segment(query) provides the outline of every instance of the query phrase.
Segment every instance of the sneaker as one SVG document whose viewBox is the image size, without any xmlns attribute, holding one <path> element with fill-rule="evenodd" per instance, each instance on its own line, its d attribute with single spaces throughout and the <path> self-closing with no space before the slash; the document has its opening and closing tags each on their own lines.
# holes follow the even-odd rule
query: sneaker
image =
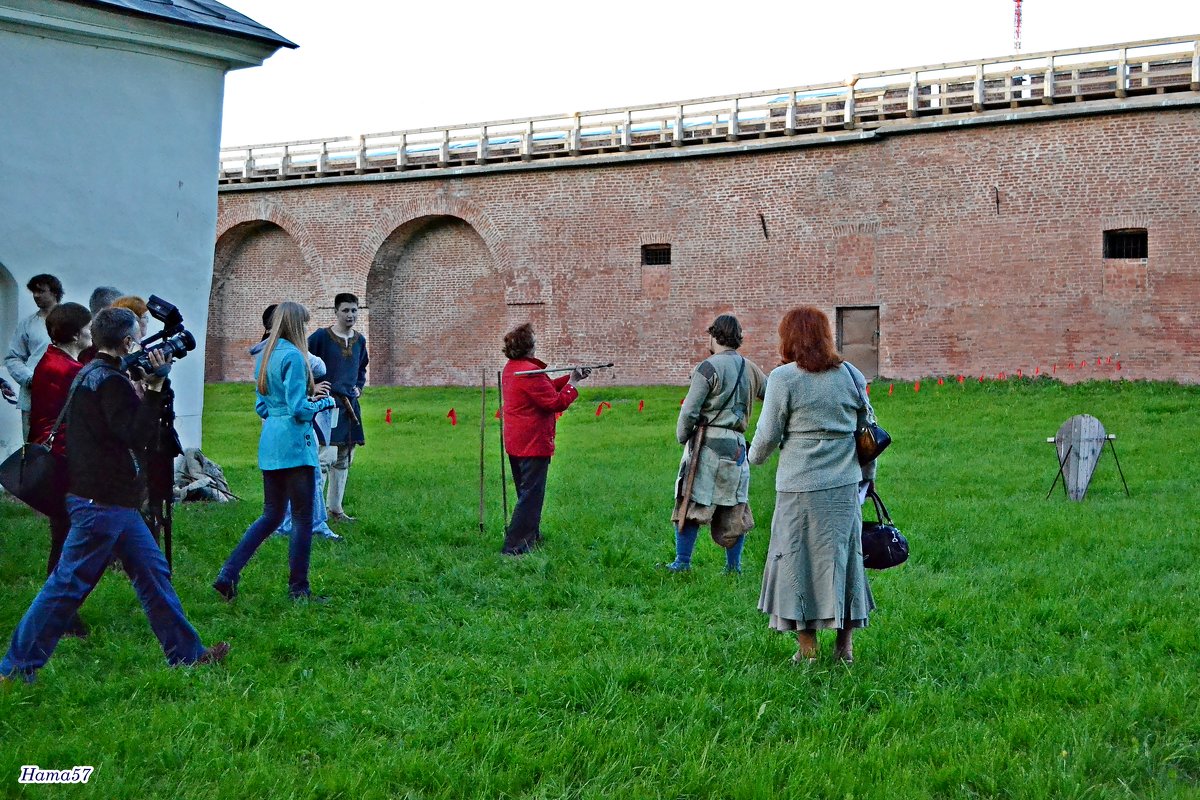
<svg viewBox="0 0 1200 800">
<path fill-rule="evenodd" d="M 61 636 L 72 638 L 85 639 L 89 637 L 90 631 L 77 615 L 71 622 Z"/>
<path fill-rule="evenodd" d="M 681 563 L 677 561 L 673 561 L 672 563 L 660 564 L 658 566 L 671 572 L 676 573 L 680 573 L 690 571 L 690 564 Z"/>
<path fill-rule="evenodd" d="M 193 664 L 197 665 L 218 664 L 223 662 L 227 657 L 230 650 L 230 645 L 226 642 L 221 641 L 205 649 L 201 655 Z"/>
<path fill-rule="evenodd" d="M 314 534 L 333 541 L 344 541 L 344 537 L 341 536 L 327 527 L 326 525 L 323 528 L 314 532 Z"/>
<path fill-rule="evenodd" d="M 314 595 L 310 590 L 302 592 L 294 592 L 290 593 L 290 597 L 294 602 L 301 603 L 324 604 L 328 603 L 330 599 L 328 596 Z"/>
<path fill-rule="evenodd" d="M 328 511 L 328 519 L 332 521 L 344 523 L 352 523 L 357 521 L 357 518 L 351 516 L 342 511 L 334 512 L 336 511 Z"/>
<path fill-rule="evenodd" d="M 742 570 L 740 566 L 734 567 L 726 566 L 723 571 L 723 575 L 732 575 L 736 576 L 742 574 Z"/>
<path fill-rule="evenodd" d="M 36 671 L 24 671 L 18 670 L 11 673 L 0 673 L 0 688 L 16 684 L 19 680 L 29 685 L 35 683 L 36 679 Z"/>
<path fill-rule="evenodd" d="M 219 594 L 228 602 L 232 602 L 237 595 L 237 591 L 236 584 L 219 578 L 212 584 L 213 589 Z"/>
</svg>

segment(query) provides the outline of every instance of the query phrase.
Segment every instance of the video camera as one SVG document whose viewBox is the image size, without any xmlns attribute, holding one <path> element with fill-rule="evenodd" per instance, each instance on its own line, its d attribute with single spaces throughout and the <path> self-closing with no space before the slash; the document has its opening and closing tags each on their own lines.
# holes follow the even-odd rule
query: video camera
<svg viewBox="0 0 1200 800">
<path fill-rule="evenodd" d="M 138 368 L 144 373 L 148 374 L 155 371 L 149 360 L 149 353 L 161 350 L 168 359 L 180 359 L 197 347 L 194 335 L 183 326 L 183 316 L 176 306 L 152 294 L 147 302 L 147 308 L 151 316 L 165 324 L 163 330 L 141 341 L 141 350 L 124 357 L 121 364 L 122 369 Z"/>
</svg>

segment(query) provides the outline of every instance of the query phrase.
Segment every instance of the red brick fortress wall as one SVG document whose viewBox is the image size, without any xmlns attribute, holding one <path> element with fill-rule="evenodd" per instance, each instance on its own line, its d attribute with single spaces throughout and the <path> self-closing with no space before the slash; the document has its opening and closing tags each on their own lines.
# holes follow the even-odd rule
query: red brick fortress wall
<svg viewBox="0 0 1200 800">
<path fill-rule="evenodd" d="M 503 362 L 499 340 L 506 329 L 528 319 L 536 324 L 539 356 L 553 362 L 615 360 L 619 384 L 680 383 L 706 351 L 705 328 L 717 313 L 735 312 L 747 331 L 743 351 L 768 369 L 776 364 L 776 325 L 784 311 L 795 304 L 814 303 L 834 318 L 838 306 L 879 306 L 879 373 L 896 378 L 1059 369 L 1056 376 L 1200 380 L 1200 340 L 1195 331 L 1200 293 L 1200 108 L 1182 107 L 1005 124 L 937 128 L 848 143 L 715 155 L 507 169 L 273 187 L 268 183 L 221 189 L 208 359 L 208 380 L 249 379 L 245 348 L 259 337 L 262 306 L 285 298 L 327 307 L 336 291 L 355 291 L 368 309 L 362 322 L 372 350 L 371 380 L 376 384 L 471 384 Z M 1104 259 L 1102 247 L 1105 229 L 1146 228 L 1148 259 Z M 642 266 L 641 246 L 670 243 L 670 266 Z M 1119 359 L 1122 371 L 1066 371 L 1065 364 Z M 315 323 L 328 324 L 332 311 L 315 308 Z"/>
</svg>

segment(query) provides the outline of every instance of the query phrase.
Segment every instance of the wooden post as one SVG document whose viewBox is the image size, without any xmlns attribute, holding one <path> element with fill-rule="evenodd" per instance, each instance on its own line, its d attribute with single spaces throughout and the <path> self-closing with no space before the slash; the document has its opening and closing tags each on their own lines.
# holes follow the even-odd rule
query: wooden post
<svg viewBox="0 0 1200 800">
<path fill-rule="evenodd" d="M 1010 72 L 1005 75 L 1005 97 L 1010 106 L 1014 106 L 1015 102 L 1013 94 L 1013 74 Z"/>
<path fill-rule="evenodd" d="M 481 407 L 479 453 L 479 497 L 478 520 L 479 529 L 481 536 L 485 531 L 485 459 L 486 399 L 487 367 L 481 367 Z"/>
<path fill-rule="evenodd" d="M 253 147 L 247 149 L 246 157 L 243 163 L 243 178 L 249 179 L 248 178 L 252 177 L 254 170 Z"/>
<path fill-rule="evenodd" d="M 796 106 L 797 102 L 797 93 L 793 90 L 789 95 L 789 104 L 787 110 L 785 121 L 785 134 L 789 136 L 795 135 L 797 122 Z"/>
<path fill-rule="evenodd" d="M 580 153 L 581 139 L 581 119 L 578 112 L 573 115 L 573 125 L 569 135 L 569 151 L 571 155 L 577 155 Z"/>
<path fill-rule="evenodd" d="M 1053 56 L 1049 56 L 1044 79 L 1042 103 L 1047 104 L 1053 104 L 1055 101 L 1055 65 Z"/>
<path fill-rule="evenodd" d="M 1200 91 L 1200 40 L 1197 40 L 1194 45 L 1194 52 L 1192 62 L 1190 91 Z"/>
<path fill-rule="evenodd" d="M 854 76 L 847 82 L 846 86 L 847 92 L 843 108 L 843 127 L 847 129 L 851 129 L 855 127 L 855 87 L 858 77 Z"/>
<path fill-rule="evenodd" d="M 322 141 L 320 147 L 317 159 L 317 175 L 320 176 L 326 173 L 328 166 L 328 141 Z"/>
<path fill-rule="evenodd" d="M 533 121 L 528 121 L 522 136 L 520 153 L 522 160 L 527 161 L 532 160 L 533 146 Z"/>
<path fill-rule="evenodd" d="M 356 172 L 360 173 L 365 171 L 366 165 L 366 143 L 365 145 L 366 135 L 361 135 L 358 137 L 359 143 L 356 155 L 356 160 L 355 164 Z"/>
<path fill-rule="evenodd" d="M 907 102 L 907 110 L 906 115 L 911 118 L 918 116 L 919 104 L 919 73 L 915 71 L 910 74 L 910 81 Z"/>
<path fill-rule="evenodd" d="M 449 162 L 449 140 L 450 132 L 448 128 L 442 131 L 443 135 L 439 150 L 439 166 L 447 166 Z"/>
<path fill-rule="evenodd" d="M 497 376 L 498 398 L 500 418 L 500 440 L 499 444 L 500 460 L 500 472 L 502 492 L 503 526 L 507 531 L 508 521 L 507 488 L 505 464 L 504 427 L 504 420 L 502 378 L 502 372 L 498 371 Z"/>
<path fill-rule="evenodd" d="M 488 151 L 488 130 L 485 124 L 481 129 L 481 134 L 477 146 L 477 160 L 481 163 L 486 162 Z"/>
<path fill-rule="evenodd" d="M 289 145 L 284 145 L 280 161 L 279 170 L 279 178 L 285 178 L 290 171 L 290 149 Z"/>
<path fill-rule="evenodd" d="M 974 83 L 974 94 L 972 106 L 973 110 L 977 112 L 982 111 L 984 107 L 985 96 L 984 73 L 984 65 L 981 63 L 976 66 L 976 73 Z"/>
<path fill-rule="evenodd" d="M 673 146 L 683 146 L 684 109 L 683 105 L 676 105 L 676 114 L 673 135 Z M 1198 48 L 1200 48 L 1200 43 L 1197 44 Z"/>
<path fill-rule="evenodd" d="M 632 112 L 627 110 L 625 113 L 620 139 L 620 149 L 623 151 L 629 151 L 631 144 Z"/>
<path fill-rule="evenodd" d="M 1127 95 L 1128 77 L 1127 48 L 1120 48 L 1118 63 L 1116 74 L 1116 97 L 1123 98 Z"/>
<path fill-rule="evenodd" d="M 736 141 L 739 137 L 740 132 L 739 125 L 739 98 L 734 98 L 729 113 L 729 119 L 726 138 L 729 141 Z"/>
</svg>

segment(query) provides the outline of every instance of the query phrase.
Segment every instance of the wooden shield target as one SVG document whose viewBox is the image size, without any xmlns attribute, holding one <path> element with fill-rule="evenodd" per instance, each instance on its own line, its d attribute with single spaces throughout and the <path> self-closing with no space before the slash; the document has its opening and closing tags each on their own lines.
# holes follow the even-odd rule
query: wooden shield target
<svg viewBox="0 0 1200 800">
<path fill-rule="evenodd" d="M 1069 419 L 1060 427 L 1055 437 L 1056 448 L 1069 498 L 1078 501 L 1084 498 L 1106 439 L 1106 431 L 1098 419 L 1082 413 Z"/>
</svg>

